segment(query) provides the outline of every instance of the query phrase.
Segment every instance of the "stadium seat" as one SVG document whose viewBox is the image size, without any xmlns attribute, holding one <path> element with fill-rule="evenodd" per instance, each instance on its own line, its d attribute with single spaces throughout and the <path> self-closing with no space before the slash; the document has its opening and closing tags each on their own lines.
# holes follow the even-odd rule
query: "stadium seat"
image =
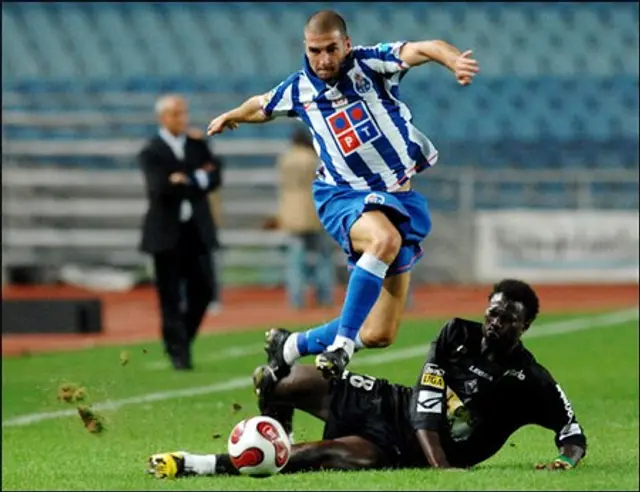
<svg viewBox="0 0 640 492">
<path fill-rule="evenodd" d="M 447 70 L 435 65 L 411 71 L 400 87 L 400 96 L 412 110 L 415 124 L 441 149 L 441 162 L 454 166 L 576 169 L 603 167 L 631 169 L 638 166 L 638 7 L 634 4 L 495 4 L 400 3 L 389 5 L 372 3 L 365 11 L 352 4 L 329 4 L 344 13 L 356 45 L 404 39 L 441 38 L 473 51 L 481 64 L 481 74 L 471 88 L 460 88 Z M 3 43 L 3 90 L 11 95 L 4 109 L 57 113 L 84 111 L 114 115 L 149 111 L 158 92 L 178 91 L 190 96 L 200 93 L 219 94 L 218 105 L 238 104 L 246 96 L 268 90 L 300 66 L 303 51 L 302 26 L 317 6 L 312 4 L 240 2 L 214 3 L 153 3 L 129 4 L 73 3 L 3 3 L 3 37 L 12 41 Z M 90 127 L 81 131 L 97 138 L 141 137 L 154 130 L 144 122 Z M 70 138 L 72 129 L 49 130 L 8 125 L 5 134 L 17 139 Z M 289 138 L 290 125 L 249 126 L 227 138 Z M 142 103 L 128 104 L 124 92 Z M 515 188 L 504 191 L 516 201 Z"/>
<path fill-rule="evenodd" d="M 95 36 L 94 31 L 91 26 L 89 13 L 86 9 L 72 8 L 66 8 L 61 12 L 59 26 L 67 33 L 74 33 L 70 37 L 74 47 L 75 55 L 82 70 L 82 77 L 89 79 L 101 79 L 108 78 L 118 72 L 113 65 L 113 60 L 109 51 L 99 37 Z"/>
<path fill-rule="evenodd" d="M 117 72 L 113 75 L 118 77 L 118 74 L 126 74 L 127 78 L 141 76 L 152 73 L 151 68 L 149 65 L 150 60 L 141 49 L 138 42 L 134 39 L 134 33 L 125 20 L 125 12 L 118 8 L 112 5 L 106 6 L 100 10 L 99 15 L 95 16 L 96 28 L 99 34 L 103 39 L 107 40 L 107 44 L 110 48 L 114 62 L 114 67 Z"/>
</svg>

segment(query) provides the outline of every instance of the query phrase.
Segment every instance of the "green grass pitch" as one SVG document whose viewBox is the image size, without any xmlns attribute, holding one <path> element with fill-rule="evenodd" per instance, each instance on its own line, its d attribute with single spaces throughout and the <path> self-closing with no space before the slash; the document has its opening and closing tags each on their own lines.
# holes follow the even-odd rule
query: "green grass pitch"
<svg viewBox="0 0 640 492">
<path fill-rule="evenodd" d="M 593 320 L 584 313 L 541 318 L 531 332 L 548 330 L 548 336 L 533 336 L 525 343 L 543 364 L 549 368 L 566 392 L 589 439 L 589 454 L 577 470 L 556 473 L 533 471 L 533 464 L 556 457 L 552 431 L 534 427 L 522 428 L 496 456 L 470 471 L 409 470 L 342 473 L 326 472 L 273 477 L 261 480 L 244 477 L 200 477 L 178 480 L 158 480 L 144 473 L 146 459 L 150 453 L 183 449 L 194 452 L 209 453 L 225 451 L 228 434 L 236 422 L 256 413 L 254 397 L 248 384 L 252 369 L 265 359 L 260 353 L 263 331 L 200 337 L 195 350 L 196 370 L 192 373 L 177 373 L 164 366 L 159 343 L 123 347 L 107 347 L 3 360 L 2 383 L 3 398 L 2 485 L 4 490 L 387 490 L 399 489 L 470 490 L 638 490 L 638 324 L 635 320 L 558 334 L 549 323 L 574 319 Z M 441 323 L 437 321 L 405 322 L 396 344 L 392 348 L 358 354 L 351 369 L 407 384 L 414 383 L 423 361 L 421 347 L 432 339 Z M 111 402 L 111 408 L 100 410 L 106 421 L 106 431 L 100 435 L 89 434 L 77 415 L 58 416 L 18 426 L 6 425 L 28 414 L 74 410 L 73 406 L 57 400 L 58 387 L 67 381 L 85 387 L 90 403 Z M 294 422 L 297 441 L 320 438 L 322 425 L 306 415 L 297 414 Z M 125 366 L 120 363 L 121 350 L 129 351 L 129 361 Z M 234 412 L 234 403 L 243 407 Z"/>
</svg>

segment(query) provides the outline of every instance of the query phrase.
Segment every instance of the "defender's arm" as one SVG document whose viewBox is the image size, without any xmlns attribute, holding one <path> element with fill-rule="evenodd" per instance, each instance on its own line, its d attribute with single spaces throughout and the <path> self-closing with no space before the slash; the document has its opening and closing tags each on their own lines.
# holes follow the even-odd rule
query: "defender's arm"
<svg viewBox="0 0 640 492">
<path fill-rule="evenodd" d="M 443 449 L 438 432 L 446 415 L 446 387 L 444 379 L 445 373 L 441 366 L 452 322 L 448 322 L 441 330 L 437 338 L 430 346 L 423 369 L 415 386 L 411 409 L 412 423 L 422 450 L 430 466 L 437 468 L 452 468 Z"/>
<path fill-rule="evenodd" d="M 447 459 L 441 444 L 439 435 L 437 431 L 421 429 L 417 431 L 417 437 L 421 447 L 430 465 L 434 468 L 452 468 Z"/>
<path fill-rule="evenodd" d="M 531 408 L 535 409 L 535 423 L 555 432 L 555 442 L 560 454 L 553 461 L 536 465 L 536 469 L 547 469 L 551 470 L 562 469 L 572 469 L 585 457 L 587 448 L 587 440 L 583 430 L 577 419 L 570 401 L 561 387 L 553 378 L 549 372 L 540 365 L 534 373 L 538 390 L 531 393 Z"/>
</svg>

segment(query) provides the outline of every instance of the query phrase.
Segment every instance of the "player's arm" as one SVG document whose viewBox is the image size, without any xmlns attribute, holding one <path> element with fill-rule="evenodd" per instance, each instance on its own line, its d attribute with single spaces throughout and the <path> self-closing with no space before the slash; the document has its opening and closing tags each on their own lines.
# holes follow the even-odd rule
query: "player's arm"
<svg viewBox="0 0 640 492">
<path fill-rule="evenodd" d="M 219 116 L 211 121 L 208 128 L 208 134 L 212 135 L 220 133 L 226 129 L 235 129 L 240 123 L 262 123 L 267 122 L 279 116 L 295 116 L 295 108 L 298 103 L 297 99 L 294 95 L 293 86 L 298 83 L 298 74 L 294 73 L 289 77 L 268 93 L 251 97 L 238 107 Z"/>
<path fill-rule="evenodd" d="M 267 93 L 262 95 L 256 95 L 251 97 L 234 109 L 223 114 L 211 120 L 207 130 L 207 135 L 214 135 L 222 132 L 226 129 L 234 130 L 241 123 L 263 123 L 272 119 L 263 110 L 263 100 L 267 97 Z"/>
<path fill-rule="evenodd" d="M 453 72 L 456 78 L 461 85 L 469 85 L 474 77 L 479 71 L 478 63 L 475 59 L 471 58 L 472 51 L 468 50 L 463 53 L 454 46 L 442 40 L 424 40 L 426 41 L 408 42 L 403 45 L 400 50 L 399 56 L 403 63 L 411 67 L 418 66 L 431 61 L 434 61 L 444 66 Z"/>
<path fill-rule="evenodd" d="M 537 469 L 561 470 L 572 469 L 586 456 L 587 440 L 582 428 L 578 422 L 571 403 L 564 392 L 547 371 L 541 368 L 541 375 L 537 382 L 537 387 L 531 394 L 531 399 L 530 403 L 534 409 L 536 423 L 555 432 L 555 442 L 560 454 L 552 461 L 536 465 Z"/>
<path fill-rule="evenodd" d="M 423 369 L 416 384 L 412 401 L 411 412 L 412 424 L 416 432 L 417 438 L 428 462 L 432 468 L 451 468 L 442 446 L 438 431 L 446 414 L 446 400 L 444 376 L 444 370 L 440 366 L 450 329 L 451 321 L 441 329 L 437 338 L 431 345 L 427 355 Z"/>
</svg>

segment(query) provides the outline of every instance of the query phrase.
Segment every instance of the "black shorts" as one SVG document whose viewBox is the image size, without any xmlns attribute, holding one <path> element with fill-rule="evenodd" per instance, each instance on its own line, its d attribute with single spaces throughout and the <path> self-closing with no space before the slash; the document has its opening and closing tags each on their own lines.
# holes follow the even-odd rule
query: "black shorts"
<svg viewBox="0 0 640 492">
<path fill-rule="evenodd" d="M 398 467 L 409 466 L 413 454 L 411 442 L 413 435 L 405 410 L 409 396 L 408 388 L 392 385 L 388 381 L 345 371 L 342 378 L 331 383 L 331 396 L 329 414 L 322 438 L 326 440 L 349 436 L 358 436 L 368 440 L 380 448 L 390 466 Z"/>
</svg>

